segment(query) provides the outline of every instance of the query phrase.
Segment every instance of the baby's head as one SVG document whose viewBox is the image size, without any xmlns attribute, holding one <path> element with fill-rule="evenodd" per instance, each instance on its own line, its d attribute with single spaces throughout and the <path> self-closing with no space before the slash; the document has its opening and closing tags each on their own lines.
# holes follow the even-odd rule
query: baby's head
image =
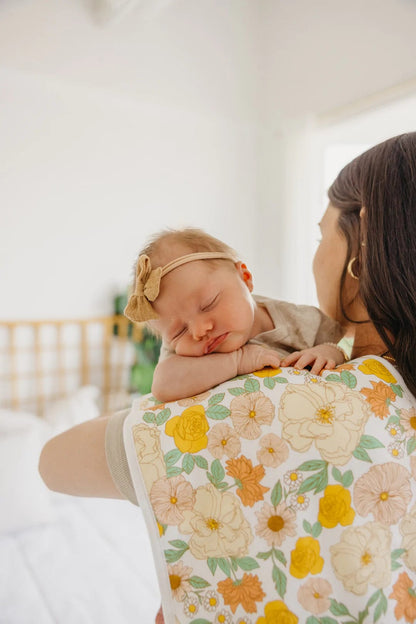
<svg viewBox="0 0 416 624">
<path fill-rule="evenodd" d="M 236 252 L 223 242 L 199 229 L 187 228 L 182 230 L 166 230 L 154 236 L 142 251 L 137 262 L 133 292 L 125 311 L 127 317 L 135 321 L 148 321 L 152 330 L 162 335 L 164 343 L 179 355 L 202 355 L 216 351 L 228 352 L 240 347 L 248 340 L 253 320 L 253 301 L 251 295 L 252 286 L 251 275 L 244 264 L 239 262 Z"/>
</svg>

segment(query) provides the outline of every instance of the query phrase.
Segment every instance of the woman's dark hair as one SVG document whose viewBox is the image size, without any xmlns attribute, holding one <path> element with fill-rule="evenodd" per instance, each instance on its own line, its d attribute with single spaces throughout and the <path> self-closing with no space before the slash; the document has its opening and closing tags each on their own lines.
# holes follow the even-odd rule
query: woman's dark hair
<svg viewBox="0 0 416 624">
<path fill-rule="evenodd" d="M 330 203 L 340 210 L 339 227 L 346 239 L 348 252 L 341 280 L 340 295 L 345 281 L 348 263 L 354 257 L 358 257 L 353 266 L 354 273 L 359 275 L 359 291 L 370 318 L 389 351 L 396 360 L 398 368 L 411 392 L 416 396 L 416 131 L 392 138 L 370 149 L 355 159 L 341 171 L 328 192 Z M 360 220 L 360 208 L 364 208 L 363 216 Z M 348 319 L 340 296 L 343 313 Z"/>
</svg>

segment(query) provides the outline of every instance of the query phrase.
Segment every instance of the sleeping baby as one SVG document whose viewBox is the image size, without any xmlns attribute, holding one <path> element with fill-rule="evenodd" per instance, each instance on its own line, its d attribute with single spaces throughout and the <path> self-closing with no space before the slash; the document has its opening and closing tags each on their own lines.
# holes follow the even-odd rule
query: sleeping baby
<svg viewBox="0 0 416 624">
<path fill-rule="evenodd" d="M 336 344 L 342 336 L 341 326 L 314 307 L 294 304 L 253 295 L 253 278 L 246 265 L 239 260 L 235 251 L 223 242 L 199 229 L 186 228 L 181 230 L 167 230 L 157 234 L 138 256 L 133 290 L 124 313 L 133 322 L 147 321 L 150 328 L 162 337 L 162 347 L 159 361 L 154 373 L 152 392 L 157 399 L 163 402 L 193 396 L 236 376 L 253 372 L 266 367 L 294 366 L 299 369 L 309 366 L 313 374 L 318 374 L 323 368 L 330 369 L 347 360 L 343 350 Z"/>
</svg>

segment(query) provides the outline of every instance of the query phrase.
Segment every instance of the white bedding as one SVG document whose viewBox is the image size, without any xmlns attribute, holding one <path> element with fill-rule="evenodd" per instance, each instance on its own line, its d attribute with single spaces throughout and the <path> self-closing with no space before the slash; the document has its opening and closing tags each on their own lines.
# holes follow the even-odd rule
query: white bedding
<svg viewBox="0 0 416 624">
<path fill-rule="evenodd" d="M 126 501 L 75 498 L 57 494 L 52 496 L 56 519 L 44 524 L 0 535 L 0 624 L 153 624 L 160 602 L 159 593 L 149 541 L 141 511 Z"/>
</svg>

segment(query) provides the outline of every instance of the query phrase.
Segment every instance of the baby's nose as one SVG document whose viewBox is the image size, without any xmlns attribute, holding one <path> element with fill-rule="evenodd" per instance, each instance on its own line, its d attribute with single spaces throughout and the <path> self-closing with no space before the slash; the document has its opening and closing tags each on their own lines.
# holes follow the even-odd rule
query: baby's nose
<svg viewBox="0 0 416 624">
<path fill-rule="evenodd" d="M 213 323 L 208 320 L 201 320 L 196 321 L 193 325 L 193 336 L 195 340 L 199 341 L 203 339 L 213 328 Z"/>
</svg>

